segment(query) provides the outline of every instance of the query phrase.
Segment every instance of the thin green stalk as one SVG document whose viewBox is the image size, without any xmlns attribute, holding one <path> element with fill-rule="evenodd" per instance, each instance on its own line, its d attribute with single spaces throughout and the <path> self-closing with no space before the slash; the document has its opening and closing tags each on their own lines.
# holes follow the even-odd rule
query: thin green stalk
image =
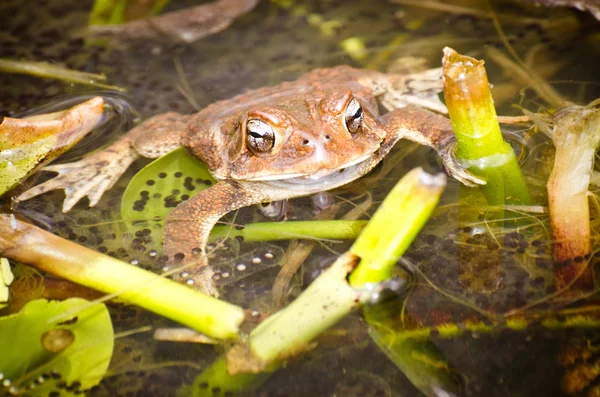
<svg viewBox="0 0 600 397">
<path fill-rule="evenodd" d="M 350 220 L 324 220 L 320 221 L 306 221 L 274 222 L 254 223 L 245 225 L 240 228 L 235 228 L 231 226 L 217 226 L 212 229 L 210 239 L 212 241 L 224 238 L 229 238 L 242 237 L 246 242 L 257 241 L 300 239 L 355 239 L 360 233 L 368 221 L 364 220 L 348 221 Z"/>
<path fill-rule="evenodd" d="M 194 329 L 215 339 L 233 339 L 238 337 L 239 327 L 245 316 L 242 308 L 200 293 L 186 286 L 115 259 L 69 241 L 7 215 L 0 215 L 0 255 L 34 266 L 37 268 L 60 277 L 109 294 L 117 294 L 119 298 L 171 319 Z"/>
<path fill-rule="evenodd" d="M 431 176 L 419 168 L 411 171 L 400 181 L 388 195 L 380 207 L 349 251 L 361 258 L 360 264 L 352 273 L 349 280 L 352 287 L 360 287 L 369 283 L 377 283 L 390 278 L 394 267 L 398 259 L 406 250 L 428 219 L 433 211 L 445 186 L 446 182 L 444 175 Z"/>
<path fill-rule="evenodd" d="M 457 142 L 456 157 L 469 171 L 486 180 L 486 185 L 481 188 L 490 205 L 514 204 L 521 205 L 531 205 L 532 201 L 511 146 L 503 140 L 483 62 L 460 54 L 446 46 L 444 50 L 443 64 L 444 82 L 444 93 Z"/>
<path fill-rule="evenodd" d="M 126 89 L 116 86 L 100 83 L 98 81 L 105 81 L 107 77 L 103 74 L 97 74 L 77 71 L 68 69 L 63 66 L 44 62 L 24 61 L 20 61 L 0 58 L 0 72 L 10 73 L 23 74 L 44 78 L 49 78 L 61 80 L 70 83 L 76 83 L 124 92 Z"/>
</svg>

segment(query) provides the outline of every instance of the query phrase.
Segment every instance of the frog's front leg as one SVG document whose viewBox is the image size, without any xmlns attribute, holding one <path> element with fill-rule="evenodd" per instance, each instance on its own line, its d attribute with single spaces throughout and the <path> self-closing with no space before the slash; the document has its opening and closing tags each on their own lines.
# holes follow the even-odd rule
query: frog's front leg
<svg viewBox="0 0 600 397">
<path fill-rule="evenodd" d="M 187 117 L 176 113 L 170 112 L 151 118 L 128 132 L 125 136 L 106 148 L 85 157 L 79 161 L 48 166 L 42 170 L 59 173 L 55 177 L 22 193 L 16 200 L 23 201 L 52 190 L 65 189 L 65 200 L 63 204 L 63 213 L 68 211 L 81 199 L 87 195 L 91 207 L 96 205 L 106 190 L 110 189 L 133 162 L 140 156 L 155 158 L 159 157 L 180 146 L 181 135 L 185 132 Z"/>
<path fill-rule="evenodd" d="M 400 139 L 404 138 L 432 148 L 439 154 L 448 173 L 453 177 L 468 186 L 484 185 L 485 181 L 468 172 L 458 162 L 454 154 L 455 137 L 450 120 L 443 116 L 415 106 L 407 106 L 388 113 L 383 116 L 384 125 L 387 133 L 383 148 L 389 150 Z"/>
<path fill-rule="evenodd" d="M 257 188 L 256 184 L 231 181 L 222 181 L 177 206 L 167 217 L 164 234 L 164 249 L 171 262 L 176 264 L 180 270 L 174 275 L 174 279 L 191 285 L 203 292 L 217 297 L 217 292 L 212 282 L 212 273 L 207 266 L 206 246 L 210 232 L 219 219 L 229 212 L 244 207 L 263 202 L 270 201 L 263 190 Z"/>
</svg>

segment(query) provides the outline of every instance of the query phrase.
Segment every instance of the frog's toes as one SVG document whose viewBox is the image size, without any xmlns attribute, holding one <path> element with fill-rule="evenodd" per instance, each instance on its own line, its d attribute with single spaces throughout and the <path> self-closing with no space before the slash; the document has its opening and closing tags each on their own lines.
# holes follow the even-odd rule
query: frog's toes
<svg viewBox="0 0 600 397">
<path fill-rule="evenodd" d="M 177 272 L 173 274 L 173 280 L 183 284 L 185 284 L 198 291 L 217 298 L 219 294 L 213 279 L 214 273 L 209 265 L 199 264 L 195 265 L 193 264 L 189 264 L 180 268 Z"/>
<path fill-rule="evenodd" d="M 473 187 L 481 186 L 486 184 L 486 181 L 472 174 L 468 171 L 462 168 L 458 168 L 460 169 L 450 170 L 450 175 L 459 181 L 466 186 Z"/>
<path fill-rule="evenodd" d="M 471 173 L 467 170 L 460 164 L 456 158 L 453 153 L 447 152 L 445 153 L 441 153 L 441 155 L 446 171 L 454 178 L 466 186 L 474 187 L 486 184 L 486 181 L 478 177 Z"/>
<path fill-rule="evenodd" d="M 67 212 L 81 199 L 86 196 L 90 199 L 90 206 L 96 205 L 104 192 L 113 185 L 117 178 L 111 178 L 111 175 L 96 169 L 89 169 L 79 162 L 63 164 L 46 167 L 42 170 L 55 172 L 59 173 L 55 178 L 34 187 L 19 195 L 17 201 L 23 201 L 50 191 L 64 189 L 65 193 L 65 198 L 63 206 L 63 212 Z"/>
<path fill-rule="evenodd" d="M 26 191 L 17 197 L 17 201 L 23 201 L 50 191 L 64 189 L 65 193 L 65 199 L 63 205 L 63 212 L 67 212 L 84 197 L 88 196 L 90 208 L 98 203 L 104 192 L 112 187 L 129 166 L 137 157 L 137 152 L 124 150 L 117 153 L 109 148 L 76 162 L 53 165 L 45 167 L 42 171 L 49 171 L 59 173 L 56 177 Z"/>
</svg>

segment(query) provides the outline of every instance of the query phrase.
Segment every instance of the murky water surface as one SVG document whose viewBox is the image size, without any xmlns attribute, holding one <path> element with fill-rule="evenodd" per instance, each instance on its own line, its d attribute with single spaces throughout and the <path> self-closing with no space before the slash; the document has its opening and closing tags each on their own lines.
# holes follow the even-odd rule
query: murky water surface
<svg viewBox="0 0 600 397">
<path fill-rule="evenodd" d="M 265 1 L 224 31 L 192 44 L 175 44 L 164 38 L 126 44 L 113 40 L 84 37 L 91 1 L 5 1 L 0 4 L 0 57 L 63 63 L 70 68 L 106 74 L 109 84 L 125 88 L 127 93 L 105 92 L 94 88 L 20 75 L 0 74 L 0 113 L 7 116 L 50 111 L 94 95 L 103 95 L 113 107 L 111 119 L 59 160 L 71 162 L 108 143 L 141 120 L 168 111 L 188 113 L 249 89 L 291 80 L 312 69 L 343 64 L 396 72 L 439 66 L 444 45 L 485 60 L 499 115 L 521 115 L 515 104 L 536 112 L 548 105 L 526 70 L 549 83 L 566 99 L 583 105 L 600 96 L 597 67 L 600 55 L 599 23 L 589 16 L 573 10 L 519 6 L 511 2 L 492 2 L 492 8 L 482 7 L 479 1 L 428 2 L 388 1 Z M 402 294 L 401 319 L 406 331 L 430 329 L 430 339 L 445 359 L 428 365 L 443 365 L 462 385 L 464 396 L 596 395 L 599 371 L 594 367 L 598 334 L 594 328 L 549 326 L 538 319 L 547 315 L 559 325 L 565 315 L 555 316 L 552 311 L 571 307 L 580 299 L 566 297 L 559 303 L 548 303 L 556 291 L 547 214 L 520 212 L 519 229 L 503 229 L 477 202 L 458 205 L 461 194 L 458 182 L 450 181 L 438 210 L 403 260 L 416 273 L 412 289 Z M 347 318 L 318 340 L 318 345 L 277 372 L 261 389 L 248 395 L 269 396 L 416 396 L 421 394 L 369 338 L 366 326 L 357 315 Z M 127 183 L 149 160 L 137 161 L 93 210 L 85 199 L 66 215 L 61 212 L 63 192 L 49 193 L 14 206 L 14 213 L 60 236 L 144 268 L 161 272 L 165 263 L 160 248 L 161 222 L 123 221 L 118 210 Z M 87 394 L 91 396 L 170 396 L 189 382 L 219 353 L 211 346 L 155 342 L 149 332 L 117 339 L 109 377 Z M 251 243 L 233 239 L 218 248 L 210 258 L 224 299 L 265 314 L 273 311 L 272 288 L 289 242 Z M 404 141 L 371 174 L 333 193 L 341 215 L 371 199 L 375 204 L 364 208 L 371 215 L 393 184 L 412 167 L 419 165 L 433 172 L 442 168 L 434 152 Z M 506 128 L 506 135 L 517 151 L 532 194 L 540 207 L 547 204 L 545 185 L 552 162 L 552 147 L 546 137 L 517 126 Z M 291 300 L 350 246 L 349 242 L 320 241 L 290 284 L 286 299 Z M 170 326 L 170 322 L 134 307 L 109 304 L 117 333 L 145 326 Z M 199 184 L 194 175 L 166 178 L 170 191 L 153 199 L 166 204 L 185 200 L 185 177 Z M 287 219 L 312 220 L 316 210 L 310 197 L 288 202 Z M 226 216 L 223 222 L 248 223 L 268 220 L 254 206 Z M 8 212 L 11 197 L 49 176 L 40 172 L 0 202 Z M 524 313 L 523 327 L 507 324 L 504 313 Z M 168 10 L 183 8 L 197 2 L 172 0 Z M 578 387 L 568 388 L 574 376 L 586 372 Z M 457 329 L 451 335 L 436 328 L 441 325 Z M 357 51 L 348 50 L 353 42 L 365 47 Z M 582 301 L 579 307 L 588 308 L 594 303 Z M 407 66 L 406 56 L 417 60 Z"/>
</svg>

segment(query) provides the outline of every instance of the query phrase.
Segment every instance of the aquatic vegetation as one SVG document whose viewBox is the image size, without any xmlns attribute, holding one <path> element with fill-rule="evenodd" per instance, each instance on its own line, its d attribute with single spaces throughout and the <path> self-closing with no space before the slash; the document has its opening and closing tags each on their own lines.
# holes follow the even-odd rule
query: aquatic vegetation
<svg viewBox="0 0 600 397">
<path fill-rule="evenodd" d="M 113 90 L 120 91 L 126 91 L 124 88 L 104 83 L 106 76 L 102 74 L 83 72 L 72 70 L 60 65 L 46 62 L 25 61 L 0 58 L 0 72 L 8 73 L 25 74 L 42 78 L 57 79 L 69 83 L 75 83 Z"/>
<path fill-rule="evenodd" d="M 502 137 L 483 62 L 460 54 L 446 46 L 444 50 L 443 66 L 444 74 L 444 94 L 457 141 L 456 156 L 470 171 L 486 180 L 486 184 L 481 188 L 489 205 L 517 204 L 530 205 L 532 201 L 512 148 Z"/>
<path fill-rule="evenodd" d="M 2 385 L 10 395 L 18 395 L 26 390 L 29 396 L 47 396 L 64 391 L 65 395 L 75 395 L 98 384 L 106 373 L 112 356 L 114 340 L 113 329 L 109 313 L 105 305 L 100 303 L 92 303 L 76 297 L 62 301 L 47 301 L 42 299 L 29 302 L 16 314 L 0 317 L 0 367 L 2 371 Z"/>
<path fill-rule="evenodd" d="M 600 111 L 597 100 L 586 106 L 570 105 L 557 110 L 554 114 L 549 115 L 526 112 L 541 130 L 551 138 L 555 148 L 554 165 L 547 184 L 551 226 L 554 242 L 553 249 L 554 259 L 561 264 L 556 275 L 557 287 L 564 288 L 582 276 L 582 285 L 589 286 L 591 274 L 586 270 L 587 260 L 592 252 L 590 237 L 590 215 L 588 199 L 588 190 L 596 152 L 600 143 Z"/>
<path fill-rule="evenodd" d="M 99 124 L 103 117 L 104 101 L 99 96 L 65 111 L 33 116 L 24 119 L 0 118 L 0 196 L 25 179 L 38 168 L 56 158 L 68 150 Z"/>
<path fill-rule="evenodd" d="M 93 8 L 90 14 L 89 21 L 89 25 L 108 24 L 118 24 L 135 19 L 151 17 L 159 13 L 171 0 L 154 0 L 150 1 L 128 0 L 95 0 Z"/>
<path fill-rule="evenodd" d="M 349 251 L 361 259 L 358 266 L 352 273 L 349 279 L 350 285 L 356 288 L 367 288 L 369 284 L 382 282 L 391 278 L 393 270 L 397 261 L 403 254 L 432 213 L 446 184 L 445 175 L 432 176 L 417 169 L 409 173 L 393 188 Z"/>
<path fill-rule="evenodd" d="M 200 293 L 183 285 L 130 265 L 54 235 L 7 215 L 0 215 L 0 250 L 6 257 L 32 265 L 39 269 L 55 275 L 110 294 L 115 294 L 123 299 L 186 325 L 216 339 L 229 339 L 238 337 L 238 327 L 244 317 L 243 309 Z M 171 302 L 179 302 L 174 307 Z"/>
<path fill-rule="evenodd" d="M 445 177 L 429 175 L 421 169 L 414 169 L 398 182 L 379 208 L 371 221 L 373 226 L 367 226 L 349 251 L 342 255 L 325 271 L 295 300 L 283 309 L 271 315 L 250 333 L 247 338 L 227 351 L 225 364 L 222 357 L 218 359 L 195 380 L 194 385 L 205 382 L 210 386 L 204 389 L 193 387 L 193 396 L 209 395 L 215 386 L 227 391 L 237 392 L 256 386 L 287 359 L 296 355 L 309 347 L 312 340 L 366 302 L 377 299 L 379 292 L 377 284 L 392 278 L 392 268 L 423 226 L 436 204 L 445 186 Z M 404 227 L 398 231 L 397 226 L 400 221 Z M 258 374 L 253 377 L 241 374 Z"/>
<path fill-rule="evenodd" d="M 184 9 L 150 17 L 146 19 L 139 19 L 124 23 L 123 11 L 114 9 L 107 21 L 114 25 L 103 25 L 95 24 L 91 26 L 92 33 L 102 35 L 113 35 L 120 40 L 155 39 L 164 36 L 183 43 L 191 43 L 205 37 L 221 31 L 231 25 L 236 18 L 252 10 L 260 0 L 217 0 L 211 3 L 202 4 Z M 94 23 L 102 22 L 107 18 L 101 16 L 106 13 L 104 4 L 96 4 L 95 9 L 99 13 L 89 22 Z M 150 11 L 149 15 L 155 14 L 163 5 L 159 2 Z M 126 2 L 119 2 L 120 9 L 127 6 Z"/>
</svg>

